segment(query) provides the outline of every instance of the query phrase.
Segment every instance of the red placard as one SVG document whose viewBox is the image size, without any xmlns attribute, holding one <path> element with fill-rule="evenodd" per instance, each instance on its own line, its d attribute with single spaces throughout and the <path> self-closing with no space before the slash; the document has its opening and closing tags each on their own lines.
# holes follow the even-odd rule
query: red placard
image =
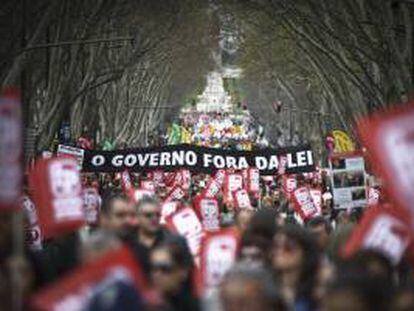
<svg viewBox="0 0 414 311">
<path fill-rule="evenodd" d="M 380 200 L 380 190 L 377 188 L 373 187 L 369 187 L 367 193 L 368 191 L 367 200 L 367 206 L 371 207 L 374 206 L 378 205 Z"/>
<path fill-rule="evenodd" d="M 286 170 L 287 162 L 287 156 L 285 155 L 281 155 L 280 157 L 279 155 L 279 159 L 278 174 L 280 175 L 284 175 Z"/>
<path fill-rule="evenodd" d="M 226 175 L 224 186 L 224 199 L 226 203 L 234 203 L 234 201 L 233 192 L 234 192 L 243 188 L 243 178 L 241 174 L 237 174 L 234 173 Z"/>
<path fill-rule="evenodd" d="M 26 215 L 27 221 L 25 228 L 25 242 L 28 247 L 33 250 L 38 250 L 42 249 L 42 236 L 38 222 L 38 218 L 36 209 L 34 204 L 27 195 L 22 196 L 22 206 L 24 211 Z"/>
<path fill-rule="evenodd" d="M 187 169 L 182 169 L 181 171 L 180 169 L 181 177 L 181 187 L 184 188 L 182 189 L 187 191 L 190 189 L 191 183 L 191 172 Z"/>
<path fill-rule="evenodd" d="M 85 220 L 83 209 L 82 190 L 77 161 L 71 158 L 53 158 L 49 159 L 41 159 L 37 161 L 34 168 L 29 177 L 29 183 L 34 203 L 37 208 L 41 230 L 45 238 L 47 238 L 75 230 L 84 224 Z"/>
<path fill-rule="evenodd" d="M 316 207 L 318 211 L 318 213 L 321 213 L 322 211 L 322 194 L 321 189 L 317 188 L 311 188 L 309 191 L 312 198 L 312 200 Z"/>
<path fill-rule="evenodd" d="M 89 188 L 84 188 L 82 192 L 83 200 L 83 206 L 85 215 L 85 219 L 87 224 L 92 226 L 96 226 L 98 223 L 99 217 L 102 201 L 97 189 L 93 187 L 87 187 Z"/>
<path fill-rule="evenodd" d="M 185 237 L 189 246 L 191 252 L 194 257 L 199 255 L 201 239 L 204 234 L 204 231 L 201 223 L 193 209 L 187 207 L 179 210 L 173 214 L 166 218 L 166 224 L 168 228 L 172 231 L 177 233 Z"/>
<path fill-rule="evenodd" d="M 309 219 L 318 214 L 319 214 L 318 208 L 315 205 L 310 192 L 308 188 L 306 187 L 301 187 L 297 189 L 292 193 L 292 197 L 294 202 L 294 208 L 295 210 L 304 221 Z"/>
<path fill-rule="evenodd" d="M 258 197 L 260 193 L 260 173 L 258 169 L 256 168 L 249 168 L 247 171 L 247 190 L 248 192 L 256 197 Z"/>
<path fill-rule="evenodd" d="M 393 264 L 398 264 L 412 239 L 410 231 L 409 215 L 406 211 L 391 207 L 387 208 L 383 207 L 374 207 L 366 210 L 364 215 L 357 228 L 353 232 L 342 251 L 343 257 L 350 257 L 360 249 L 374 249 L 380 251 L 390 259 Z"/>
<path fill-rule="evenodd" d="M 0 99 L 0 187 L 0 211 L 15 210 L 19 208 L 19 200 L 22 192 L 22 155 L 21 112 L 20 95 L 17 90 L 8 89 L 1 92 Z"/>
<path fill-rule="evenodd" d="M 283 175 L 282 184 L 283 191 L 286 197 L 289 198 L 294 190 L 297 188 L 297 181 L 295 175 Z"/>
<path fill-rule="evenodd" d="M 244 189 L 239 189 L 241 190 L 234 191 L 233 194 L 235 205 L 236 208 L 239 209 L 252 209 L 252 204 L 251 206 L 250 198 L 248 192 Z"/>
<path fill-rule="evenodd" d="M 164 175 L 163 171 L 159 170 L 155 170 L 157 171 L 150 172 L 148 176 L 151 178 L 156 186 L 162 186 L 164 183 Z"/>
<path fill-rule="evenodd" d="M 164 173 L 164 177 L 165 185 L 169 187 L 170 187 L 174 185 L 177 179 L 176 174 L 175 172 L 166 172 Z M 179 176 L 178 178 L 180 178 Z"/>
<path fill-rule="evenodd" d="M 414 186 L 414 104 L 412 101 L 409 105 L 397 106 L 389 109 L 385 112 L 376 113 L 369 117 L 362 119 L 358 122 L 358 128 L 359 134 L 365 146 L 370 153 L 371 166 L 375 170 L 383 177 L 386 183 L 386 190 L 399 206 L 410 211 L 411 217 L 411 224 L 414 225 L 414 207 L 412 203 L 414 199 L 413 184 Z"/>
<path fill-rule="evenodd" d="M 166 222 L 166 218 L 173 214 L 180 209 L 181 206 L 179 202 L 175 201 L 171 201 L 173 202 L 164 202 L 161 206 L 161 215 L 160 222 L 161 224 L 165 224 Z"/>
<path fill-rule="evenodd" d="M 126 170 L 122 172 L 120 177 L 121 179 L 121 185 L 123 190 L 127 195 L 131 196 L 133 192 L 133 187 L 129 171 L 127 170 Z"/>
<path fill-rule="evenodd" d="M 145 300 L 149 291 L 149 287 L 139 266 L 137 266 L 137 261 L 131 252 L 126 248 L 122 248 L 111 251 L 100 257 L 95 261 L 82 265 L 69 274 L 43 289 L 34 295 L 30 302 L 31 309 L 41 311 L 64 310 L 76 311 L 87 310 L 89 305 L 94 298 L 105 294 L 103 290 L 118 286 L 122 286 L 122 290 L 129 288 Z M 116 295 L 116 290 L 111 293 Z"/>
<path fill-rule="evenodd" d="M 144 180 L 142 181 L 141 182 L 141 189 L 149 190 L 150 191 L 155 192 L 155 185 L 153 181 L 149 180 Z"/>
<path fill-rule="evenodd" d="M 147 196 L 151 197 L 155 195 L 156 194 L 152 191 L 147 189 L 145 189 L 139 188 L 141 189 L 136 189 L 134 192 L 134 202 L 138 202 L 140 200 L 145 196 Z"/>
<path fill-rule="evenodd" d="M 207 185 L 202 194 L 203 197 L 211 198 L 215 198 L 222 188 L 226 177 L 226 171 L 224 170 L 218 170 L 213 177 L 210 177 L 210 179 Z"/>
<path fill-rule="evenodd" d="M 196 286 L 200 295 L 202 295 L 206 289 L 212 288 L 218 286 L 226 272 L 230 269 L 236 260 L 239 247 L 239 242 L 240 238 L 238 232 L 232 228 L 227 228 L 216 232 L 210 232 L 205 235 L 202 240 L 202 244 L 200 260 L 200 268 L 198 269 L 197 282 Z"/>
<path fill-rule="evenodd" d="M 177 185 L 178 186 L 174 186 L 168 194 L 165 199 L 164 202 L 179 201 L 185 197 L 185 192 L 181 187 Z"/>
<path fill-rule="evenodd" d="M 208 231 L 212 231 L 220 229 L 220 211 L 217 199 L 212 198 L 196 197 L 194 201 L 195 210 L 202 224 L 204 230 Z"/>
</svg>

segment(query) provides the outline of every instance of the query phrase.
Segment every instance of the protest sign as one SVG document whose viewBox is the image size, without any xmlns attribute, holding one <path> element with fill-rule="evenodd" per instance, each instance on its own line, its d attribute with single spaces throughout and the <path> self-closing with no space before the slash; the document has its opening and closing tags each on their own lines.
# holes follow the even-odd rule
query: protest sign
<svg viewBox="0 0 414 311">
<path fill-rule="evenodd" d="M 279 161 L 278 174 L 280 175 L 284 175 L 286 173 L 287 157 L 286 155 L 280 155 L 279 157 Z"/>
<path fill-rule="evenodd" d="M 180 186 L 176 186 L 171 189 L 171 190 L 167 195 L 164 201 L 164 202 L 179 201 L 185 197 L 185 192 Z"/>
<path fill-rule="evenodd" d="M 379 251 L 389 258 L 391 262 L 395 265 L 399 263 L 412 238 L 410 231 L 409 215 L 402 209 L 379 207 L 375 207 L 365 211 L 364 215 L 358 226 L 354 231 L 342 251 L 343 257 L 350 257 L 360 249 L 373 249 Z"/>
<path fill-rule="evenodd" d="M 28 196 L 24 195 L 22 198 L 22 206 L 26 216 L 27 220 L 25 227 L 25 242 L 31 250 L 38 250 L 42 249 L 42 237 L 40 229 L 38 222 L 38 218 L 36 209 L 34 204 Z"/>
<path fill-rule="evenodd" d="M 287 198 L 290 198 L 291 193 L 297 188 L 297 181 L 295 175 L 283 175 L 282 182 L 282 188 L 284 193 Z"/>
<path fill-rule="evenodd" d="M 10 89 L 1 92 L 0 97 L 0 185 L 0 211 L 5 210 L 14 210 L 19 208 L 19 200 L 22 189 L 22 157 L 21 108 L 19 91 Z"/>
<path fill-rule="evenodd" d="M 59 146 L 58 144 L 57 155 L 59 157 L 63 156 L 66 157 L 72 157 L 76 159 L 80 168 L 82 168 L 83 161 L 84 157 L 84 149 L 74 147 L 60 144 Z"/>
<path fill-rule="evenodd" d="M 144 180 L 142 181 L 141 182 L 141 188 L 144 189 L 149 190 L 155 192 L 155 185 L 153 181 L 149 180 Z"/>
<path fill-rule="evenodd" d="M 39 222 L 41 230 L 45 238 L 47 238 L 72 231 L 84 224 L 85 217 L 84 216 L 81 184 L 77 162 L 71 158 L 53 158 L 49 159 L 41 159 L 37 161 L 35 166 L 29 176 L 29 184 L 32 194 L 33 200 L 38 212 Z"/>
<path fill-rule="evenodd" d="M 161 208 L 161 215 L 160 222 L 161 224 L 165 224 L 166 222 L 166 218 L 167 218 L 174 213 L 180 208 L 180 203 L 176 201 L 172 201 L 170 202 L 166 202 L 162 203 Z"/>
<path fill-rule="evenodd" d="M 136 189 L 132 192 L 134 193 L 133 197 L 133 201 L 136 202 L 140 201 L 142 198 L 146 196 L 151 197 L 155 195 L 154 191 L 153 191 L 146 189 L 138 188 L 140 189 Z"/>
<path fill-rule="evenodd" d="M 347 209 L 357 207 L 364 207 L 366 204 L 366 180 L 365 165 L 363 157 L 353 154 L 349 155 L 345 154 L 346 155 L 334 155 L 331 160 L 330 163 L 331 174 L 330 175 L 332 184 L 334 208 L 341 209 Z"/>
<path fill-rule="evenodd" d="M 208 231 L 212 231 L 220 229 L 220 211 L 218 202 L 215 198 L 196 197 L 194 200 L 194 207 L 197 214 L 200 220 L 204 230 Z"/>
<path fill-rule="evenodd" d="M 211 176 L 207 185 L 202 194 L 205 197 L 210 198 L 214 198 L 221 191 L 224 184 L 224 182 L 226 178 L 226 171 L 224 170 L 219 170 L 213 175 L 215 176 Z"/>
<path fill-rule="evenodd" d="M 414 202 L 414 193 L 413 189 L 414 179 L 414 102 L 404 106 L 397 106 L 384 112 L 380 112 L 363 119 L 358 122 L 358 130 L 361 138 L 370 155 L 370 163 L 373 169 L 384 179 L 386 186 L 384 189 L 399 206 L 406 209 L 411 212 L 412 225 L 414 226 L 414 208 L 412 202 Z"/>
<path fill-rule="evenodd" d="M 84 188 L 82 192 L 83 200 L 83 205 L 85 216 L 85 220 L 88 225 L 95 226 L 98 224 L 99 217 L 102 201 L 97 189 L 93 187 L 87 187 L 89 188 Z"/>
<path fill-rule="evenodd" d="M 248 192 L 256 197 L 258 197 L 260 192 L 260 173 L 258 169 L 254 168 L 249 168 L 247 171 L 246 185 L 247 189 Z"/>
<path fill-rule="evenodd" d="M 128 194 L 133 190 L 133 187 L 130 175 L 128 171 L 129 170 L 124 170 L 121 174 L 121 185 L 124 192 Z"/>
<path fill-rule="evenodd" d="M 228 203 L 232 203 L 234 202 L 234 198 L 233 194 L 234 192 L 243 188 L 243 178 L 241 174 L 227 174 L 225 179 L 224 188 L 224 200 Z"/>
<path fill-rule="evenodd" d="M 179 210 L 173 214 L 166 218 L 166 223 L 168 228 L 173 231 L 185 237 L 187 241 L 188 245 L 193 256 L 196 257 L 199 255 L 201 239 L 204 234 L 203 227 L 194 210 L 188 207 L 186 207 Z"/>
<path fill-rule="evenodd" d="M 249 195 L 247 191 L 244 189 L 240 189 L 238 190 L 233 192 L 234 201 L 235 203 L 235 207 L 238 209 L 252 209 L 252 208 Z"/>
<path fill-rule="evenodd" d="M 296 212 L 304 221 L 309 219 L 318 214 L 320 212 L 319 211 L 315 204 L 313 200 L 310 192 L 308 188 L 306 187 L 300 187 L 293 191 L 292 196 L 294 203 L 294 208 Z"/>
<path fill-rule="evenodd" d="M 236 258 L 239 246 L 239 236 L 236 230 L 231 228 L 227 229 L 223 229 L 217 232 L 210 232 L 206 234 L 202 240 L 202 246 L 200 260 L 200 267 L 198 271 L 197 282 L 197 287 L 199 294 L 203 294 L 206 289 L 214 288 L 219 285 L 225 273 L 229 270 L 236 260 Z"/>
<path fill-rule="evenodd" d="M 368 189 L 368 193 L 367 206 L 371 207 L 372 206 L 378 205 L 380 201 L 380 191 L 378 188 L 374 187 L 369 187 Z"/>
<path fill-rule="evenodd" d="M 42 289 L 31 298 L 30 303 L 31 309 L 41 311 L 69 310 L 73 311 L 92 310 L 101 309 L 102 305 L 111 310 L 119 309 L 120 310 L 141 310 L 147 301 L 149 286 L 133 254 L 126 248 L 120 248 L 108 252 L 94 261 L 83 265 L 77 268 L 54 283 Z"/>
<path fill-rule="evenodd" d="M 164 172 L 160 170 L 157 170 L 150 172 L 148 176 L 151 178 L 156 186 L 160 186 L 164 184 Z"/>
<path fill-rule="evenodd" d="M 309 146 L 304 146 L 276 149 L 263 149 L 252 151 L 241 151 L 185 145 L 180 145 L 134 149 L 111 151 L 85 150 L 83 170 L 86 172 L 118 172 L 128 169 L 135 172 L 151 171 L 156 170 L 170 171 L 184 168 L 195 172 L 210 173 L 219 169 L 229 169 L 242 170 L 251 167 L 256 167 L 261 173 L 272 174 L 277 173 L 279 166 L 279 156 L 283 154 L 286 158 L 286 165 L 285 169 L 287 173 L 300 173 L 314 170 L 314 164 L 313 153 Z"/>
<path fill-rule="evenodd" d="M 191 174 L 190 170 L 186 169 L 182 169 L 181 171 L 180 169 L 181 179 L 181 186 L 183 189 L 183 190 L 187 191 L 190 189 L 191 183 Z"/>
<path fill-rule="evenodd" d="M 318 211 L 318 213 L 321 213 L 322 211 L 322 192 L 320 189 L 316 188 L 311 188 L 309 190 L 312 200 L 316 207 Z"/>
<path fill-rule="evenodd" d="M 332 131 L 332 134 L 335 141 L 334 146 L 334 152 L 336 153 L 340 153 L 351 152 L 355 151 L 355 145 L 352 140 L 347 133 L 342 130 L 337 129 Z"/>
</svg>

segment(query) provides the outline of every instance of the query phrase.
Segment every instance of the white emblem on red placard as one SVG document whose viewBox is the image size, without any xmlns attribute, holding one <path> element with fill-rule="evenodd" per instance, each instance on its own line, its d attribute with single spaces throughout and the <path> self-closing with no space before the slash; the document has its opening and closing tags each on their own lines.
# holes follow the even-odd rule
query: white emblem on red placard
<svg viewBox="0 0 414 311">
<path fill-rule="evenodd" d="M 194 256 L 198 256 L 200 249 L 201 239 L 204 233 L 201 222 L 198 218 L 193 209 L 189 208 L 183 208 L 178 211 L 167 218 L 167 224 L 170 228 L 186 238 L 188 244 L 191 252 Z"/>
</svg>

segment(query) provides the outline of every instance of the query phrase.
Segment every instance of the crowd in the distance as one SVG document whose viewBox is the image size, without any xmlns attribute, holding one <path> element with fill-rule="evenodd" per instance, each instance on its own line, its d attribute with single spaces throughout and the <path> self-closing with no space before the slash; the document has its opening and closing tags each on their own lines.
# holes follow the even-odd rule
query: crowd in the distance
<svg viewBox="0 0 414 311">
<path fill-rule="evenodd" d="M 256 125 L 248 110 L 240 105 L 239 109 L 233 112 L 213 112 L 207 113 L 192 111 L 181 114 L 179 119 L 170 127 L 167 133 L 167 140 L 169 144 L 185 143 L 190 144 L 208 147 L 242 150 L 251 150 L 256 147 L 267 147 L 269 143 L 267 141 L 262 127 Z"/>
</svg>

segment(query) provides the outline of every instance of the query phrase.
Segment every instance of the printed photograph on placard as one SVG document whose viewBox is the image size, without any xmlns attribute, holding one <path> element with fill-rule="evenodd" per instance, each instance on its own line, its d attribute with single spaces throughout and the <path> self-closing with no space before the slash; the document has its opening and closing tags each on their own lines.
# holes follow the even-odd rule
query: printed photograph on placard
<svg viewBox="0 0 414 311">
<path fill-rule="evenodd" d="M 351 193 L 352 201 L 363 200 L 367 199 L 366 198 L 366 193 L 365 188 L 358 188 L 351 191 Z"/>
<path fill-rule="evenodd" d="M 335 158 L 330 162 L 331 172 L 331 179 L 333 190 L 334 207 L 338 209 L 345 209 L 357 207 L 366 207 L 366 176 L 364 160 L 362 157 L 344 157 L 340 158 Z"/>
<path fill-rule="evenodd" d="M 344 172 L 334 173 L 334 187 L 336 188 L 340 188 L 355 187 L 364 186 L 365 181 L 364 178 L 364 173 L 363 171 L 359 171 L 351 172 L 346 171 Z"/>
</svg>

